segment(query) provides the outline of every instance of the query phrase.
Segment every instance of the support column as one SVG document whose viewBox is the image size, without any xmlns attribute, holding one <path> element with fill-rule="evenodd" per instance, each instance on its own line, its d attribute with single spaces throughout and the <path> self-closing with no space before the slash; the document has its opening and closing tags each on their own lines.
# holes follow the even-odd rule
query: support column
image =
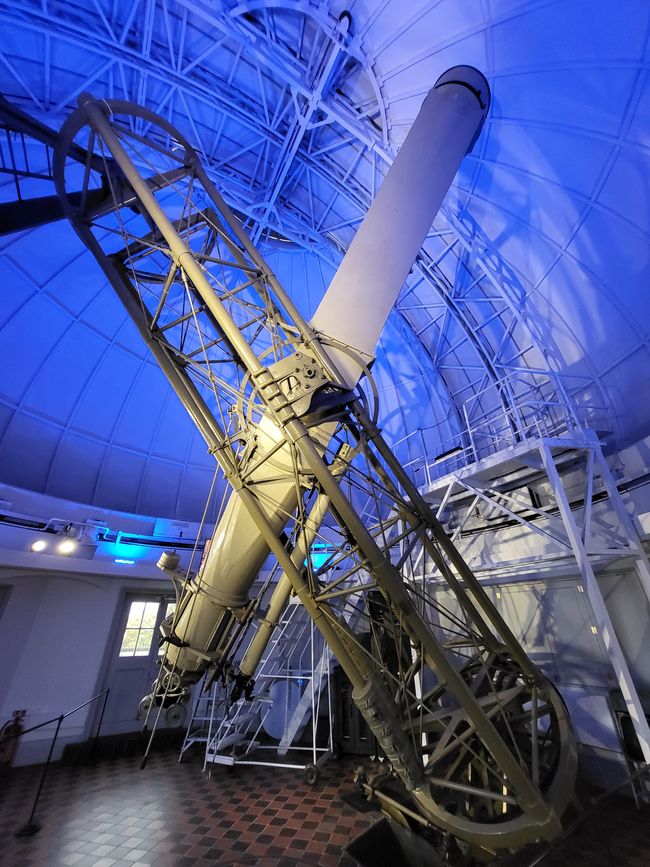
<svg viewBox="0 0 650 867">
<path fill-rule="evenodd" d="M 608 494 L 609 500 L 630 545 L 636 552 L 634 563 L 635 569 L 646 598 L 650 604 L 650 563 L 642 545 L 641 541 L 631 518 L 627 511 L 610 470 L 599 446 L 594 448 L 594 456 L 604 485 Z"/>
<path fill-rule="evenodd" d="M 598 629 L 604 643 L 633 724 L 645 761 L 650 763 L 650 729 L 622 648 L 615 631 L 578 527 L 572 512 L 550 448 L 542 443 L 539 448 L 543 464 L 549 480 L 583 580 L 586 591 L 592 607 Z"/>
</svg>

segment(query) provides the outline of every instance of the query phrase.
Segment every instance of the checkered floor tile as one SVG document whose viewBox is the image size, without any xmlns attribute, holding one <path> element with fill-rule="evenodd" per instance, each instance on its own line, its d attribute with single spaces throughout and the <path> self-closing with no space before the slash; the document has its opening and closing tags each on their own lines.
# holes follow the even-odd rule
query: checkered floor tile
<svg viewBox="0 0 650 867">
<path fill-rule="evenodd" d="M 139 770 L 140 757 L 105 760 L 88 767 L 51 766 L 35 819 L 42 829 L 32 837 L 16 837 L 14 833 L 27 823 L 40 772 L 35 768 L 14 769 L 0 796 L 0 864 L 18 867 L 91 867 L 140 867 L 145 864 L 160 867 L 198 867 L 202 865 L 254 865 L 258 867 L 288 867 L 292 864 L 329 866 L 354 863 L 341 852 L 348 842 L 379 818 L 377 813 L 359 814 L 342 802 L 340 796 L 353 790 L 352 773 L 359 761 L 346 759 L 323 766 L 317 787 L 307 786 L 300 770 L 247 766 L 232 769 L 216 766 L 211 776 L 203 773 L 198 755 L 178 762 L 176 753 L 153 754 L 144 770 Z"/>
<path fill-rule="evenodd" d="M 343 852 L 346 845 L 379 818 L 378 812 L 357 813 L 341 799 L 352 791 L 352 773 L 359 760 L 347 758 L 324 765 L 318 786 L 309 787 L 298 770 L 239 765 L 234 771 L 217 765 L 211 776 L 202 773 L 199 754 L 177 762 L 177 752 L 153 754 L 143 771 L 138 756 L 102 760 L 95 765 L 76 767 L 54 765 L 49 772 L 35 819 L 42 829 L 32 837 L 16 837 L 16 832 L 27 823 L 41 770 L 37 768 L 18 768 L 0 784 L 0 864 L 9 867 L 138 867 L 216 867 L 353 867 L 353 860 Z M 637 811 L 631 799 L 618 796 L 608 798 L 597 816 L 587 818 L 570 837 L 538 861 L 531 856 L 516 860 L 523 867 L 533 862 L 545 867 L 650 867 L 650 806 Z"/>
</svg>

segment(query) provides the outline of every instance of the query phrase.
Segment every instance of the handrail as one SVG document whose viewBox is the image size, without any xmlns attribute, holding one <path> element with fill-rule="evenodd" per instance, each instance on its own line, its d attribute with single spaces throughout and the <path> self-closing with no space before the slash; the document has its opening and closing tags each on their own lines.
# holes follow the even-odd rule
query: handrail
<svg viewBox="0 0 650 867">
<path fill-rule="evenodd" d="M 6 741 L 14 740 L 31 732 L 58 721 L 61 720 L 61 721 L 82 709 L 110 691 L 109 687 L 72 710 L 54 717 L 51 719 L 21 731 L 15 735 L 10 736 L 5 738 Z"/>
<path fill-rule="evenodd" d="M 96 747 L 102 725 L 110 688 L 107 688 L 72 710 L 22 731 L 16 735 L 11 736 L 5 740 L 12 740 L 56 722 L 56 728 L 52 740 L 28 821 L 16 833 L 17 837 L 31 836 L 38 832 L 41 826 L 34 822 L 35 813 L 52 757 L 61 726 L 64 720 L 97 700 L 103 696 L 104 698 L 94 739 L 88 756 L 92 755 Z"/>
<path fill-rule="evenodd" d="M 412 441 L 415 436 L 419 440 L 413 451 L 422 453 L 403 463 L 415 473 L 423 470 L 426 484 L 431 484 L 432 478 L 445 473 L 438 472 L 442 467 L 451 465 L 457 468 L 468 465 L 508 447 L 531 439 L 551 436 L 556 437 L 569 432 L 578 434 L 595 426 L 606 425 L 607 406 L 593 403 L 588 393 L 598 384 L 588 377 L 564 376 L 553 371 L 521 368 L 511 368 L 506 375 L 477 392 L 465 401 L 462 407 L 463 427 L 451 436 L 439 439 L 441 425 L 450 425 L 450 417 L 429 426 L 416 429 L 393 443 L 396 449 Z M 495 398 L 505 388 L 516 402 L 516 406 L 505 406 Z M 431 459 L 431 448 L 436 448 L 440 456 Z M 587 396 L 587 400 L 579 401 L 579 395 Z"/>
</svg>

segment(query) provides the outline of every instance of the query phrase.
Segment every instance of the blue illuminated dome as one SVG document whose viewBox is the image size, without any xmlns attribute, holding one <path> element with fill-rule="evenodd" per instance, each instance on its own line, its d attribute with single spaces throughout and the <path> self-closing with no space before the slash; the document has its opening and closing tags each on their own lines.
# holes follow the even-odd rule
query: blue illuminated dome
<svg viewBox="0 0 650 867">
<path fill-rule="evenodd" d="M 650 433 L 650 306 L 648 302 L 650 135 L 650 90 L 647 86 L 649 4 L 640 0 L 596 4 L 587 0 L 419 4 L 354 2 L 328 4 L 285 2 L 170 2 L 150 16 L 132 2 L 99 3 L 23 0 L 1 10 L 0 90 L 12 104 L 57 130 L 83 92 L 140 102 L 170 120 L 190 139 L 273 269 L 307 316 L 312 314 L 430 87 L 444 70 L 456 64 L 473 64 L 487 76 L 492 92 L 491 112 L 472 154 L 466 158 L 386 328 L 374 370 L 381 398 L 383 428 L 405 463 L 422 451 L 443 453 L 457 442 L 468 415 L 479 415 L 508 392 L 512 402 L 561 373 L 570 398 L 599 412 L 598 427 L 619 448 Z M 0 237 L 0 358 L 0 481 L 83 503 L 141 514 L 198 520 L 214 473 L 214 462 L 97 266 L 65 220 Z M 20 196 L 51 195 L 45 148 L 27 145 Z M 0 202 L 12 202 L 18 193 L 12 176 L 0 173 Z M 2 138 L 4 166 L 10 158 Z"/>
</svg>

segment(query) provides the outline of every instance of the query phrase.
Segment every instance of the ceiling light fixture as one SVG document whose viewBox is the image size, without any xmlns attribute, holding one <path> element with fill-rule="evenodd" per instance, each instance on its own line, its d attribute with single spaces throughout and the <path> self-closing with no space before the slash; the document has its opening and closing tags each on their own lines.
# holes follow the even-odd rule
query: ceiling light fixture
<svg viewBox="0 0 650 867">
<path fill-rule="evenodd" d="M 37 539 L 31 543 L 30 547 L 31 551 L 36 552 L 40 552 L 44 550 L 47 546 L 47 542 L 42 539 Z"/>
</svg>

